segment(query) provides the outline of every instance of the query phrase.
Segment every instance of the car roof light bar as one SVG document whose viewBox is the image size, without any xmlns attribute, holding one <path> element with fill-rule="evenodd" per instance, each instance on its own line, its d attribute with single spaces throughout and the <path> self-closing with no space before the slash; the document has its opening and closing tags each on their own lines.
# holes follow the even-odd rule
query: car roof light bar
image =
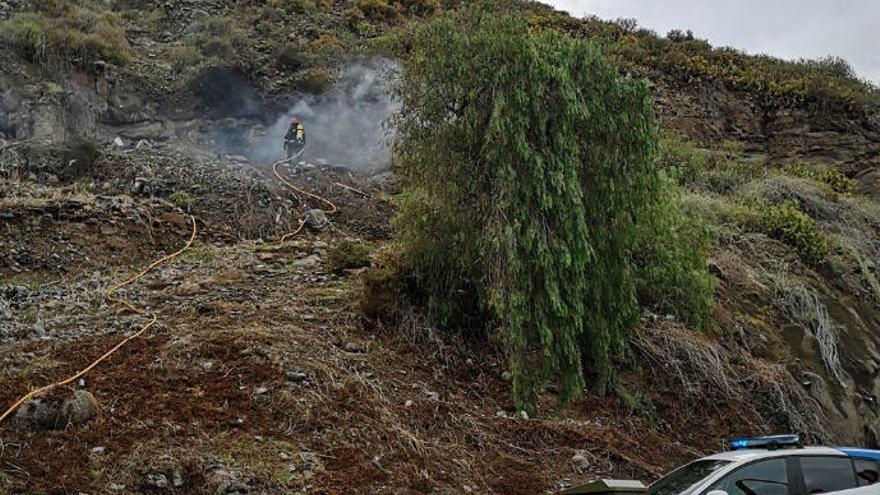
<svg viewBox="0 0 880 495">
<path fill-rule="evenodd" d="M 732 450 L 749 449 L 764 449 L 773 450 L 788 447 L 802 447 L 798 435 L 776 435 L 774 436 L 767 436 L 747 438 L 740 438 L 732 440 L 730 443 Z"/>
</svg>

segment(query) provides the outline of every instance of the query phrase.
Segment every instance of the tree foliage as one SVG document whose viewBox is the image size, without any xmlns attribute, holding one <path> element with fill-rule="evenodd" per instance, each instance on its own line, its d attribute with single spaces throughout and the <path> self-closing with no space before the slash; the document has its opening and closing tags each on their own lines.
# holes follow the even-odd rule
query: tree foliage
<svg viewBox="0 0 880 495">
<path fill-rule="evenodd" d="M 534 413 L 535 395 L 550 379 L 557 379 L 562 403 L 576 396 L 584 386 L 583 368 L 594 374 L 597 391 L 606 392 L 614 382 L 612 360 L 625 350 L 625 332 L 638 318 L 635 265 L 631 255 L 637 244 L 639 226 L 666 207 L 663 184 L 655 162 L 656 142 L 650 95 L 646 82 L 622 78 L 594 45 L 550 32 L 531 33 L 526 20 L 518 14 L 473 8 L 409 29 L 396 37 L 393 48 L 403 60 L 403 71 L 397 89 L 402 106 L 395 120 L 393 167 L 407 190 L 398 220 L 408 262 L 435 321 L 451 329 L 483 331 L 488 326 L 500 329 L 509 355 L 516 406 Z"/>
</svg>

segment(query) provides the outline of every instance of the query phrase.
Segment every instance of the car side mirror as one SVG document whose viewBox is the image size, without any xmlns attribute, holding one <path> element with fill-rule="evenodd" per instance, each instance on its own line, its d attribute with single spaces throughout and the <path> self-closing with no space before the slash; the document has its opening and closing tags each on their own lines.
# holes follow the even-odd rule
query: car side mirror
<svg viewBox="0 0 880 495">
<path fill-rule="evenodd" d="M 709 492 L 705 495 L 728 495 L 728 493 L 726 491 L 722 490 L 713 490 Z"/>
</svg>

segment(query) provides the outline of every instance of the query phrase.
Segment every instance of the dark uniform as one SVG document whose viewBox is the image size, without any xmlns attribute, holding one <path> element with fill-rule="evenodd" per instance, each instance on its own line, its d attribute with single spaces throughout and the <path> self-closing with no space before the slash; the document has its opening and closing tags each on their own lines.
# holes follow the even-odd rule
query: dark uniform
<svg viewBox="0 0 880 495">
<path fill-rule="evenodd" d="M 288 158 L 292 158 L 298 154 L 304 149 L 305 143 L 305 134 L 303 125 L 295 116 L 291 122 L 290 126 L 285 136 L 284 147 Z"/>
</svg>

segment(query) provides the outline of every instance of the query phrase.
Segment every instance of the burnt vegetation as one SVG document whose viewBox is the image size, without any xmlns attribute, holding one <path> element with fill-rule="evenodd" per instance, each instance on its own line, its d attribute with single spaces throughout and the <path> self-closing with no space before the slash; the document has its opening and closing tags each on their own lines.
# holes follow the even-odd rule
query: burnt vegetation
<svg viewBox="0 0 880 495">
<path fill-rule="evenodd" d="M 688 29 L 658 35 L 629 20 L 576 19 L 539 4 L 519 1 L 281 0 L 165 3 L 75 0 L 39 0 L 0 21 L 0 41 L 11 70 L 0 77 L 25 89 L 0 93 L 2 111 L 20 98 L 24 109 L 0 115 L 0 391 L 5 405 L 27 390 L 75 371 L 140 322 L 102 299 L 112 282 L 174 249 L 188 232 L 186 213 L 197 217 L 200 236 L 192 251 L 125 291 L 162 317 L 155 331 L 88 377 L 98 408 L 94 421 L 59 429 L 0 424 L 0 462 L 16 466 L 0 472 L 0 492 L 273 493 L 369 491 L 532 494 L 558 488 L 560 481 L 602 476 L 652 478 L 733 436 L 791 431 L 810 441 L 880 445 L 880 414 L 873 394 L 880 334 L 880 207 L 865 174 L 877 169 L 876 89 L 841 59 L 786 61 L 712 46 Z M 294 103 L 324 112 L 308 130 L 310 150 L 348 146 L 284 168 L 284 177 L 339 207 L 323 230 L 309 226 L 281 243 L 282 235 L 299 228 L 304 209 L 327 204 L 280 188 L 265 166 L 279 148 L 268 127 L 290 122 L 266 111 Z M 361 174 L 355 166 L 376 161 L 364 151 L 363 121 L 380 135 L 391 108 L 389 167 Z M 232 147 L 205 152 L 198 146 L 237 130 L 246 121 L 253 126 Z M 386 75 L 390 67 L 393 103 L 381 84 L 359 84 Z M 352 121 L 316 136 L 316 124 Z M 378 101 L 351 114 L 345 106 Z"/>
</svg>

